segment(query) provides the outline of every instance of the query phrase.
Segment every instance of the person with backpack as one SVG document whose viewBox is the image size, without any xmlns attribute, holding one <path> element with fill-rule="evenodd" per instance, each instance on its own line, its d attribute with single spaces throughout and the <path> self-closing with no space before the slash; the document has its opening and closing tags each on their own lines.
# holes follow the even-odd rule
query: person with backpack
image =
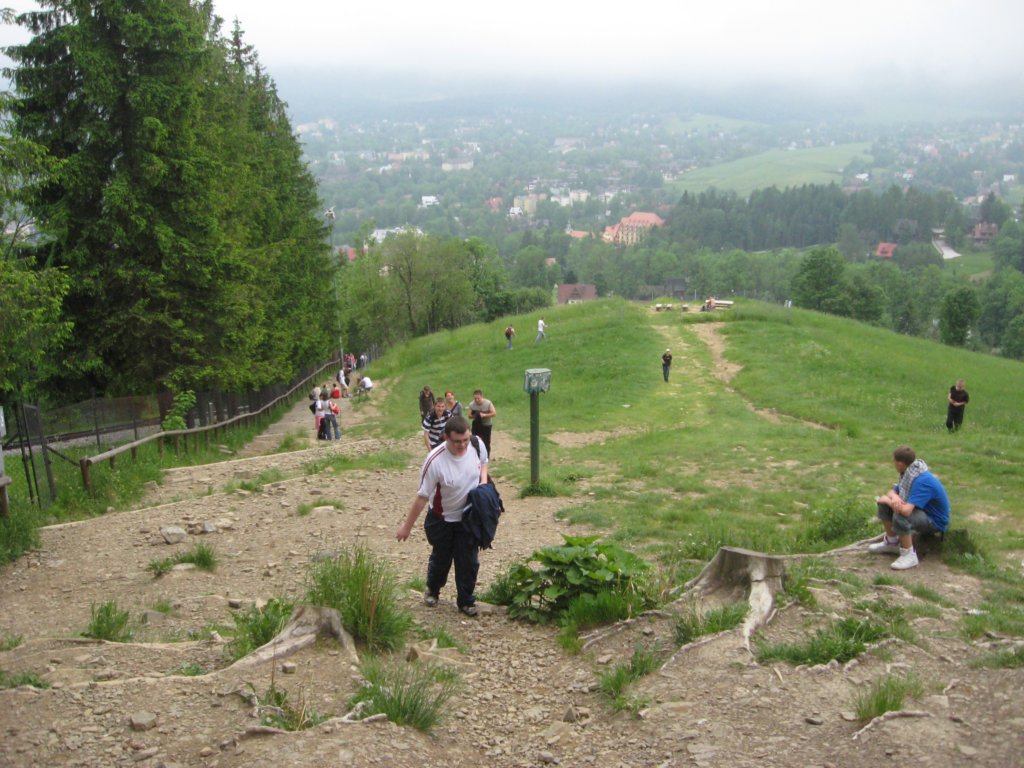
<svg viewBox="0 0 1024 768">
<path fill-rule="evenodd" d="M 463 528 L 462 518 L 469 506 L 468 498 L 471 491 L 488 480 L 488 456 L 485 447 L 479 439 L 471 448 L 472 437 L 469 423 L 461 415 L 449 419 L 444 430 L 444 442 L 430 451 L 421 468 L 419 486 L 406 518 L 396 531 L 396 538 L 400 543 L 407 540 L 418 517 L 427 508 L 424 529 L 431 551 L 428 561 L 424 602 L 429 607 L 437 606 L 440 590 L 445 586 L 451 569 L 454 564 L 458 609 L 467 616 L 477 616 L 478 610 L 474 593 L 479 569 L 478 546 L 471 534 Z"/>
<path fill-rule="evenodd" d="M 510 350 L 512 349 L 512 340 L 516 333 L 514 327 L 510 324 L 505 328 L 504 334 L 507 340 L 507 349 Z"/>
</svg>

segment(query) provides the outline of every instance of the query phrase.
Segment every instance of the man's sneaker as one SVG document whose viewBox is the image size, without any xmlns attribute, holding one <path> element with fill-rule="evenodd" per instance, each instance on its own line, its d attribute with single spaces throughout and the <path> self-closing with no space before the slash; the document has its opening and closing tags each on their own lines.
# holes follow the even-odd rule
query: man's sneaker
<svg viewBox="0 0 1024 768">
<path fill-rule="evenodd" d="M 429 590 L 424 592 L 423 602 L 426 606 L 431 607 L 435 607 L 438 603 L 438 597 L 431 593 Z"/>
<path fill-rule="evenodd" d="M 871 544 L 868 547 L 868 551 L 872 553 L 891 554 L 900 554 L 900 549 L 898 545 L 898 539 L 889 540 L 889 539 L 883 536 L 882 541 Z"/>
<path fill-rule="evenodd" d="M 474 604 L 462 606 L 458 609 L 467 616 L 474 617 L 478 615 L 478 607 Z"/>
<path fill-rule="evenodd" d="M 914 548 L 906 549 L 901 548 L 899 557 L 892 563 L 890 567 L 896 570 L 906 570 L 915 567 L 919 564 L 919 560 Z"/>
</svg>

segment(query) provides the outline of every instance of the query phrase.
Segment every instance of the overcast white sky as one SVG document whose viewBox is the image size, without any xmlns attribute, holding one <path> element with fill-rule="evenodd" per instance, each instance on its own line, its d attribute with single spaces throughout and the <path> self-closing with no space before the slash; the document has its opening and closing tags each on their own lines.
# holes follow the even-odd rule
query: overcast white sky
<svg viewBox="0 0 1024 768">
<path fill-rule="evenodd" d="M 830 0 L 624 0 L 615 3 L 578 0 L 519 0 L 502 3 L 479 0 L 297 0 L 214 0 L 215 11 L 229 24 L 237 16 L 268 70 L 327 67 L 355 72 L 394 72 L 450 73 L 608 80 L 634 79 L 728 84 L 766 79 L 794 84 L 805 81 L 855 85 L 862 77 L 884 75 L 913 81 L 921 76 L 961 83 L 1000 74 L 1020 77 L 1024 69 L 1021 32 L 1024 28 L 1024 0 L 856 0 L 840 4 Z M 31 0 L 0 0 L 0 4 L 20 10 L 37 7 Z M 10 29 L 1 35 L 10 42 Z"/>
</svg>

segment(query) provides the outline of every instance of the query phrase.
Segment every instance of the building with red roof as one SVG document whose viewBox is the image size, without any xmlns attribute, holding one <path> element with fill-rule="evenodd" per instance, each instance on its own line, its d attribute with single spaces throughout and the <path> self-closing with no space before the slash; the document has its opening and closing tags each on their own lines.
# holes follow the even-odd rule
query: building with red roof
<svg viewBox="0 0 1024 768">
<path fill-rule="evenodd" d="M 875 255 L 877 257 L 891 260 L 897 247 L 897 243 L 880 242 L 876 248 Z"/>
<path fill-rule="evenodd" d="M 605 228 L 603 239 L 616 245 L 634 245 L 640 242 L 651 228 L 664 226 L 665 221 L 655 213 L 637 211 L 621 219 L 617 224 Z"/>
</svg>

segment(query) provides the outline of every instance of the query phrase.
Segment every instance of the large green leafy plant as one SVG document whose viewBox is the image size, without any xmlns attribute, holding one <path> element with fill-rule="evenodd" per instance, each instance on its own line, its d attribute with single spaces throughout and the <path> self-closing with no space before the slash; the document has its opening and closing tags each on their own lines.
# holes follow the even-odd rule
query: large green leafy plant
<svg viewBox="0 0 1024 768">
<path fill-rule="evenodd" d="M 565 545 L 545 547 L 533 553 L 527 563 L 514 565 L 501 577 L 488 594 L 489 600 L 508 605 L 509 616 L 543 623 L 560 617 L 574 600 L 590 595 L 612 592 L 622 595 L 634 607 L 644 607 L 651 602 L 647 592 L 649 565 L 642 559 L 613 543 L 600 540 L 600 536 L 578 537 L 563 535 Z M 530 567 L 529 562 L 537 562 L 539 568 Z"/>
</svg>

